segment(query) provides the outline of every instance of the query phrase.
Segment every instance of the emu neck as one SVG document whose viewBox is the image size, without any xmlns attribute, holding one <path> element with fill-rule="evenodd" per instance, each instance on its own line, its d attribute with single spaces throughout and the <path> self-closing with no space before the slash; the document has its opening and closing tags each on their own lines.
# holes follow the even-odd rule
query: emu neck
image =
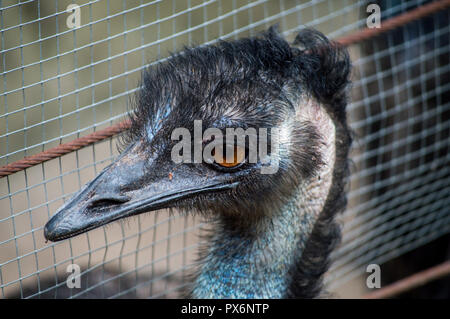
<svg viewBox="0 0 450 319">
<path fill-rule="evenodd" d="M 303 110 L 300 120 L 307 120 L 317 124 L 322 134 L 324 143 L 322 153 L 325 164 L 320 169 L 314 177 L 301 183 L 290 200 L 277 211 L 263 217 L 253 224 L 237 231 L 235 227 L 226 221 L 219 223 L 213 235 L 194 287 L 192 293 L 194 298 L 284 298 L 292 284 L 294 264 L 300 258 L 316 221 L 324 206 L 331 186 L 335 159 L 335 128 L 333 122 L 321 108 L 314 104 L 308 104 Z"/>
</svg>

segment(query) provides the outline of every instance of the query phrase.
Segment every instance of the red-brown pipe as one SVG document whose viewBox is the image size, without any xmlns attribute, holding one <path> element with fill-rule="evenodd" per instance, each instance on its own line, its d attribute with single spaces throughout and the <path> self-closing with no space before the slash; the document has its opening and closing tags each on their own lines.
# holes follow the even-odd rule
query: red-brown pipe
<svg viewBox="0 0 450 319">
<path fill-rule="evenodd" d="M 423 285 L 434 280 L 450 275 L 450 261 L 446 261 L 446 262 L 417 273 L 387 286 L 379 289 L 374 292 L 368 294 L 363 297 L 365 299 L 384 299 L 392 297 L 413 289 Z"/>
</svg>

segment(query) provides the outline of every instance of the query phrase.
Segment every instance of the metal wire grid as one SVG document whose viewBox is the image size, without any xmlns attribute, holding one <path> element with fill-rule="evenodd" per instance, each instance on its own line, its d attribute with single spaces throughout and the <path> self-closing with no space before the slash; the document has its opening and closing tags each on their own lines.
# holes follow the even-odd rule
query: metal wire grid
<svg viewBox="0 0 450 319">
<path fill-rule="evenodd" d="M 188 1 L 187 5 L 176 1 L 128 2 L 93 1 L 81 3 L 82 29 L 68 30 L 65 26 L 67 2 L 55 1 L 53 13 L 45 12 L 44 2 L 1 3 L 3 102 L 5 111 L 0 117 L 0 164 L 5 164 L 110 124 L 125 114 L 129 95 L 134 92 L 139 74 L 148 61 L 163 60 L 168 50 L 176 51 L 183 45 L 211 43 L 220 38 L 235 38 L 253 34 L 277 22 L 288 37 L 301 24 L 313 26 L 334 38 L 365 26 L 365 20 L 359 13 L 365 11 L 365 2 L 350 1 L 237 1 Z M 115 157 L 114 140 L 103 142 L 0 180 L 0 229 L 0 285 L 3 297 L 16 295 L 22 297 L 171 297 L 186 284 L 185 276 L 190 270 L 199 241 L 192 239 L 202 224 L 185 217 L 170 216 L 164 213 L 140 217 L 129 225 L 119 223 L 59 244 L 44 244 L 42 236 L 42 226 L 60 204 L 94 176 Z M 420 163 L 416 178 L 405 179 L 410 170 L 386 179 L 377 177 L 384 168 L 391 169 L 403 161 L 421 158 L 448 146 L 445 136 L 448 132 L 448 102 L 441 97 L 449 91 L 448 82 L 437 82 L 434 90 L 424 90 L 420 97 L 410 93 L 413 86 L 429 79 L 439 79 L 448 73 L 448 64 L 429 70 L 402 83 L 395 75 L 416 64 L 422 65 L 430 59 L 436 61 L 440 54 L 448 54 L 448 48 L 440 39 L 448 35 L 448 26 L 436 26 L 435 31 L 404 43 L 391 42 L 388 48 L 352 58 L 360 75 L 354 84 L 354 101 L 349 109 L 354 114 L 364 114 L 364 117 L 353 116 L 353 127 L 365 137 L 361 144 L 384 138 L 423 120 L 436 119 L 437 126 L 407 137 L 399 136 L 375 149 L 357 149 L 354 159 L 357 170 L 352 176 L 352 185 L 366 184 L 350 193 L 350 207 L 345 216 L 347 220 L 343 245 L 334 255 L 337 260 L 327 279 L 336 287 L 363 271 L 362 266 L 368 263 L 384 261 L 449 231 L 449 221 L 444 209 L 448 200 L 448 166 L 429 175 L 430 163 Z M 436 45 L 433 49 L 388 70 L 367 70 L 364 63 L 379 63 L 385 56 L 394 59 L 397 52 L 422 44 L 432 39 Z M 435 96 L 439 98 L 436 108 L 425 108 L 421 114 L 413 114 L 378 132 L 367 130 L 371 123 L 391 115 L 400 114 L 411 106 Z M 421 148 L 373 165 L 366 160 L 428 136 L 426 134 L 441 134 L 436 143 Z M 392 199 L 394 193 L 373 195 L 373 189 L 397 183 L 398 206 L 413 195 L 419 202 L 409 214 L 403 214 L 404 207 L 388 212 L 382 203 Z M 83 266 L 82 290 L 65 290 L 66 265 L 76 262 Z M 375 114 L 369 107 L 373 102 L 406 89 L 409 99 Z M 388 1 L 384 13 L 392 15 L 408 10 L 424 1 L 412 1 L 396 5 Z M 383 77 L 391 73 L 396 81 L 392 87 L 382 87 L 375 93 L 367 90 L 371 81 L 383 83 Z M 46 52 L 45 47 L 53 41 L 55 52 Z M 415 184 L 431 186 L 416 193 Z M 38 31 L 32 37 L 26 36 L 28 27 Z M 435 157 L 441 162 L 448 163 L 448 155 Z M 9 43 L 15 31 L 19 42 Z M 28 50 L 40 53 L 28 59 Z M 14 17 L 13 10 L 19 19 L 12 22 L 5 17 Z M 29 17 L 23 12 L 34 12 L 34 17 Z M 16 65 L 10 62 L 11 57 L 17 58 Z M 437 204 L 440 209 L 441 215 L 435 213 Z"/>
<path fill-rule="evenodd" d="M 359 78 L 354 81 L 353 102 L 348 109 L 353 118 L 352 126 L 359 136 L 356 149 L 352 158 L 357 171 L 351 176 L 352 190 L 349 195 L 350 206 L 345 214 L 343 245 L 332 255 L 335 259 L 328 279 L 331 289 L 364 272 L 367 265 L 373 263 L 381 264 L 449 232 L 450 228 L 449 206 L 450 202 L 450 158 L 449 154 L 450 110 L 450 39 L 449 12 L 445 11 L 412 23 L 367 44 L 366 55 L 354 62 Z"/>
</svg>

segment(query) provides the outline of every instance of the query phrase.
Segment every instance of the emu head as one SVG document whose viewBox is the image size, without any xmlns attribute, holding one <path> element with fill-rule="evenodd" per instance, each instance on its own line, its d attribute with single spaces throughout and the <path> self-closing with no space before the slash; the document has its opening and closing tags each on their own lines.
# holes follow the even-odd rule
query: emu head
<svg viewBox="0 0 450 319">
<path fill-rule="evenodd" d="M 349 64 L 347 53 L 318 32 L 310 30 L 301 31 L 292 46 L 282 38 L 273 28 L 260 36 L 198 48 L 186 48 L 183 52 L 173 55 L 165 62 L 149 68 L 144 72 L 141 87 L 135 99 L 136 106 L 131 115 L 131 127 L 125 137 L 125 148 L 119 157 L 76 195 L 62 206 L 45 227 L 44 234 L 47 239 L 55 241 L 70 237 L 116 220 L 145 212 L 167 208 L 208 212 L 231 218 L 237 217 L 242 223 L 272 212 L 273 208 L 286 202 L 301 183 L 309 180 L 328 159 L 324 157 L 321 147 L 330 127 L 324 124 L 324 116 L 344 131 L 346 138 L 345 105 L 345 88 L 348 82 Z M 259 151 L 256 160 L 249 160 L 249 144 L 237 145 L 235 140 L 227 143 L 226 128 L 255 129 L 257 142 L 266 141 L 267 151 L 264 157 Z M 199 161 L 195 158 L 217 135 L 203 134 L 210 128 L 223 132 L 223 139 L 206 159 L 202 154 Z M 174 161 L 173 154 L 182 137 L 173 133 L 179 129 L 190 134 L 187 149 L 182 149 L 182 161 Z M 262 170 L 275 162 L 276 166 L 271 173 L 263 174 Z M 303 112 L 310 112 L 311 106 L 319 112 L 312 116 L 303 116 Z M 196 126 L 201 120 L 200 139 L 195 139 Z M 235 153 L 231 157 L 225 152 L 231 148 Z M 348 145 L 343 145 L 345 149 L 342 156 L 346 157 Z M 266 128 L 267 135 L 263 136 L 261 128 Z"/>
</svg>

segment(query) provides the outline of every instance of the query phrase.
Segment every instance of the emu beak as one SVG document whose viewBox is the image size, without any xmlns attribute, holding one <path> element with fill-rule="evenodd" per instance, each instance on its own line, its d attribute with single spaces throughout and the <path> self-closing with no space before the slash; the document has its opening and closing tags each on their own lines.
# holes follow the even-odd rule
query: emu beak
<svg viewBox="0 0 450 319">
<path fill-rule="evenodd" d="M 46 224 L 44 230 L 44 235 L 47 240 L 57 241 L 72 237 L 122 218 L 160 209 L 173 207 L 175 202 L 203 193 L 215 192 L 233 188 L 238 184 L 225 181 L 218 176 L 214 177 L 207 177 L 192 165 L 180 164 L 175 168 L 176 164 L 170 158 L 166 161 L 156 160 L 144 155 L 144 151 L 140 149 L 139 144 L 135 144 L 127 149 L 117 160 L 103 170 L 97 177 L 82 188 L 73 198 L 66 202 Z"/>
</svg>

